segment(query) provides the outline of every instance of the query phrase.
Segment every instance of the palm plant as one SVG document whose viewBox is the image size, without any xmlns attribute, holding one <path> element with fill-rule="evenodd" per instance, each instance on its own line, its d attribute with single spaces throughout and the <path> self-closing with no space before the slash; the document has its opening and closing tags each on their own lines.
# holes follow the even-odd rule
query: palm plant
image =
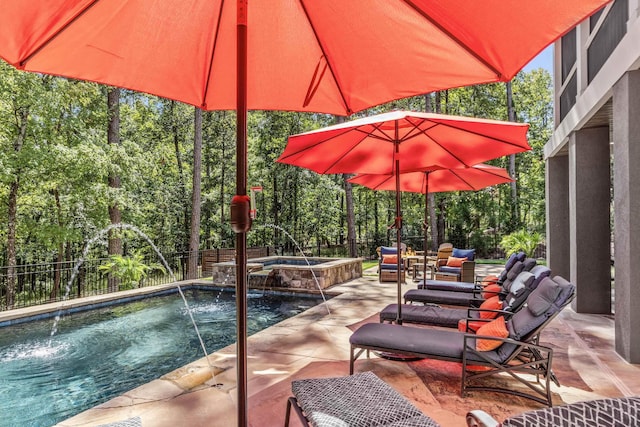
<svg viewBox="0 0 640 427">
<path fill-rule="evenodd" d="M 519 251 L 523 251 L 530 257 L 532 257 L 537 247 L 542 240 L 542 235 L 537 232 L 530 232 L 526 230 L 520 230 L 504 236 L 501 240 L 500 245 L 505 251 L 506 256 L 508 256 Z"/>
<path fill-rule="evenodd" d="M 158 264 L 145 265 L 143 261 L 143 256 L 135 253 L 133 256 L 111 255 L 108 260 L 97 268 L 104 274 L 109 274 L 119 279 L 120 283 L 119 290 L 133 289 L 140 286 L 144 278 L 146 278 L 149 272 L 155 270 L 160 270 L 164 272 L 164 268 Z"/>
</svg>

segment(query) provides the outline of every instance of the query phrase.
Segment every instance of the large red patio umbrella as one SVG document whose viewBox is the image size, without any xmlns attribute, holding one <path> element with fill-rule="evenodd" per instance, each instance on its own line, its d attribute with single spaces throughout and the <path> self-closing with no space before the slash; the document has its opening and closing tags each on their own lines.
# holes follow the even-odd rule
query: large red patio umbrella
<svg viewBox="0 0 640 427">
<path fill-rule="evenodd" d="M 451 169 L 443 169 L 431 171 L 409 172 L 400 175 L 400 191 L 420 193 L 425 194 L 424 219 L 423 229 L 424 233 L 424 241 L 423 276 L 426 281 L 428 229 L 428 193 L 456 191 L 476 191 L 491 186 L 514 181 L 506 169 L 484 164 L 478 164 L 469 168 Z M 396 191 L 395 175 L 359 174 L 349 179 L 349 181 L 375 190 L 387 190 Z"/>
<path fill-rule="evenodd" d="M 531 3 L 514 0 L 486 0 L 478 3 L 461 0 L 252 0 L 250 7 L 246 0 L 5 0 L 0 15 L 0 58 L 20 69 L 87 80 L 150 93 L 195 105 L 204 109 L 237 109 L 236 205 L 236 233 L 238 337 L 238 425 L 247 425 L 246 400 L 246 234 L 250 227 L 247 190 L 246 108 L 319 112 L 346 115 L 395 99 L 463 85 L 510 80 L 532 57 L 610 0 L 539 0 Z"/>
<path fill-rule="evenodd" d="M 361 173 L 394 175 L 396 198 L 396 217 L 395 222 L 397 251 L 400 255 L 402 221 L 400 196 L 401 188 L 401 177 L 404 172 L 467 168 L 484 161 L 531 149 L 526 138 L 528 124 L 407 111 L 394 111 L 347 122 L 296 135 L 290 136 L 284 151 L 276 161 L 306 168 L 322 174 L 349 173 Z M 398 306 L 397 322 L 401 323 L 401 310 L 402 278 L 397 274 Z M 401 257 L 397 256 L 397 270 L 401 270 Z"/>
</svg>

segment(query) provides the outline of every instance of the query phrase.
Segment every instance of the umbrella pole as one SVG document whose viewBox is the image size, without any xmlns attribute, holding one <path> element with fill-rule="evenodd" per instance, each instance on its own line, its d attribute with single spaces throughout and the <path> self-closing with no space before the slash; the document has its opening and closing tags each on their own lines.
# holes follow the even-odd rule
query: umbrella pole
<svg viewBox="0 0 640 427">
<path fill-rule="evenodd" d="M 402 222 L 401 205 L 400 182 L 400 163 L 398 153 L 399 155 L 399 142 L 397 142 L 398 124 L 396 120 L 395 165 L 396 203 L 396 217 L 395 221 L 397 250 L 397 313 L 396 324 L 402 324 L 402 316 L 401 312 L 402 308 L 401 302 L 402 286 L 402 264 L 403 264 L 401 248 L 401 232 Z"/>
<path fill-rule="evenodd" d="M 248 423 L 247 401 L 248 397 L 247 382 L 247 257 L 246 249 L 247 234 L 252 224 L 247 210 L 247 218 L 241 218 L 247 222 L 236 231 L 236 291 L 237 351 L 237 427 L 246 427 Z M 247 177 L 247 55 L 247 0 L 237 0 L 237 106 L 236 111 L 237 119 L 236 162 L 236 197 L 244 201 L 245 206 L 248 202 L 246 189 Z"/>
<path fill-rule="evenodd" d="M 424 231 L 423 256 L 423 279 L 426 284 L 427 258 L 428 232 L 428 191 L 429 171 L 424 172 L 425 176 L 425 202 L 424 223 L 423 227 Z"/>
</svg>

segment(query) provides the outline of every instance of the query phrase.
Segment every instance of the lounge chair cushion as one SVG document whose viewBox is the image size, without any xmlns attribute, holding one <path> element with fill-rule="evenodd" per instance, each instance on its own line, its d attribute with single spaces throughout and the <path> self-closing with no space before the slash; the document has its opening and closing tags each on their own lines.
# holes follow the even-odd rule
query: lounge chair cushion
<svg viewBox="0 0 640 427">
<path fill-rule="evenodd" d="M 519 300 L 519 296 L 524 296 L 529 293 L 528 291 L 535 280 L 535 276 L 531 273 L 526 271 L 522 271 L 517 277 L 514 281 L 510 283 L 507 296 L 505 298 L 505 303 L 506 308 L 509 308 L 517 306 L 515 305 Z"/>
<path fill-rule="evenodd" d="M 487 336 L 503 338 L 507 338 L 509 335 L 504 318 L 501 316 L 481 326 L 477 331 L 476 334 L 480 336 Z M 488 351 L 493 350 L 501 346 L 503 342 L 498 340 L 480 339 L 480 338 L 476 340 L 476 349 L 479 351 Z"/>
<path fill-rule="evenodd" d="M 506 278 L 508 271 L 514 266 L 516 262 L 520 261 L 521 262 L 525 260 L 526 256 L 525 252 L 520 252 L 516 253 L 512 253 L 505 263 L 505 267 L 498 277 L 500 283 L 507 279 Z"/>
<path fill-rule="evenodd" d="M 468 261 L 474 261 L 475 253 L 475 249 L 462 249 L 454 248 L 451 256 L 458 258 L 467 258 Z"/>
<path fill-rule="evenodd" d="M 532 292 L 527 301 L 527 307 L 534 316 L 538 316 L 547 311 L 557 298 L 561 290 L 559 286 L 554 281 L 550 280 L 543 280 L 537 288 L 536 292 Z"/>
<path fill-rule="evenodd" d="M 455 328 L 459 320 L 466 318 L 466 309 L 460 309 L 426 305 L 409 305 L 403 304 L 401 313 L 403 322 L 435 325 L 445 327 Z M 380 322 L 394 322 L 397 317 L 398 304 L 390 304 L 383 309 L 380 313 Z"/>
<path fill-rule="evenodd" d="M 547 277 L 542 280 L 540 284 L 529 296 L 527 307 L 520 310 L 513 315 L 507 324 L 510 333 L 509 337 L 516 340 L 521 340 L 543 323 L 549 316 L 558 311 L 559 307 L 561 307 L 573 293 L 575 286 L 560 277 L 556 276 L 553 280 Z M 556 291 L 557 298 L 549 304 L 547 298 Z M 533 311 L 529 305 L 532 300 L 536 301 L 533 306 Z M 545 305 L 547 307 L 544 311 L 540 312 Z M 558 292 L 553 289 L 559 288 Z"/>
<path fill-rule="evenodd" d="M 392 324 L 374 323 L 367 323 L 356 330 L 350 337 L 350 343 L 356 347 L 365 348 L 378 348 L 398 352 L 402 354 L 422 354 L 437 358 L 444 358 L 462 360 L 464 341 L 464 334 L 454 330 L 410 327 Z M 486 351 L 483 355 L 499 363 L 504 362 L 511 353 L 504 355 L 500 354 L 496 351 Z M 469 361 L 481 362 L 485 359 L 473 353 L 466 353 Z M 467 343 L 475 348 L 475 340 L 472 339 Z"/>
<path fill-rule="evenodd" d="M 457 292 L 462 292 L 471 293 L 478 288 L 474 283 L 464 282 L 458 282 L 438 280 L 427 280 L 419 283 L 417 288 L 419 289 L 442 290 L 446 291 Z"/>
<path fill-rule="evenodd" d="M 370 371 L 343 377 L 297 380 L 292 382 L 292 391 L 298 403 L 313 426 L 322 427 L 343 427 L 347 426 L 362 427 L 384 426 L 389 427 L 438 427 L 437 423 L 425 415 L 394 389 Z"/>
<path fill-rule="evenodd" d="M 465 292 L 456 292 L 441 290 L 419 289 L 411 289 L 404 294 L 405 301 L 439 304 L 470 306 L 475 300 L 473 293 Z"/>
<path fill-rule="evenodd" d="M 443 273 L 450 273 L 457 274 L 459 275 L 461 271 L 461 267 L 454 267 L 445 265 L 438 268 L 438 272 Z"/>
<path fill-rule="evenodd" d="M 626 426 L 640 425 L 640 397 L 624 397 L 601 399 L 574 403 L 529 411 L 506 419 L 501 425 L 505 427 L 518 427 L 535 426 L 544 427 L 567 426 L 597 426 L 601 427 Z"/>
</svg>

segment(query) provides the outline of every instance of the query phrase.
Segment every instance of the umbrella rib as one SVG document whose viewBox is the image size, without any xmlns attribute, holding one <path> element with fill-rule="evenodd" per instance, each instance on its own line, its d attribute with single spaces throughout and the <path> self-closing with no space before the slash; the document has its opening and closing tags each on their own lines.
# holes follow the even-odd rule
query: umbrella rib
<svg viewBox="0 0 640 427">
<path fill-rule="evenodd" d="M 489 138 L 501 143 L 522 148 L 522 146 L 514 142 L 495 136 L 491 136 L 484 133 L 479 132 L 472 130 L 462 129 L 459 127 L 446 123 L 440 122 L 436 122 L 436 125 L 442 126 L 463 131 L 467 133 L 484 137 Z"/>
<path fill-rule="evenodd" d="M 330 72 L 334 80 L 341 98 L 343 102 L 345 110 L 348 116 L 353 113 L 346 99 L 334 69 L 327 55 L 323 45 L 314 26 L 307 9 L 306 5 L 304 4 L 304 0 L 300 0 L 299 2 L 303 10 L 318 45 L 322 53 L 322 55 L 325 59 Z M 304 102 L 310 102 L 309 98 Z"/>
<path fill-rule="evenodd" d="M 208 93 L 209 85 L 211 78 L 211 73 L 212 69 L 218 42 L 219 38 L 219 34 L 222 18 L 222 14 L 225 2 L 226 1 L 222 0 L 220 4 L 217 24 L 215 30 L 214 42 L 211 51 L 211 53 L 205 81 L 205 85 L 203 89 L 203 97 L 201 103 L 201 107 L 206 110 L 206 101 Z"/>
<path fill-rule="evenodd" d="M 425 120 L 424 119 L 418 122 L 413 122 L 408 116 L 407 121 L 414 126 L 401 141 L 407 141 L 423 134 L 427 137 L 426 132 L 435 127 L 438 123 L 432 121 L 431 119 Z M 430 125 L 424 128 L 424 129 L 419 126 L 426 123 Z M 412 135 L 410 134 L 414 131 L 418 132 Z"/>
<path fill-rule="evenodd" d="M 489 62 L 479 55 L 471 48 L 438 22 L 430 16 L 421 8 L 415 5 L 413 1 L 409 0 L 404 0 L 404 2 L 427 20 L 453 41 L 470 55 L 476 59 L 493 73 L 494 73 L 499 80 L 505 79 L 505 75 L 501 72 Z"/>
<path fill-rule="evenodd" d="M 47 39 L 42 43 L 32 52 L 25 58 L 19 62 L 20 68 L 24 68 L 27 62 L 29 61 L 54 40 L 58 37 L 58 35 L 64 31 L 81 17 L 89 10 L 95 6 L 100 0 L 94 0 L 83 8 L 75 15 Z"/>
<path fill-rule="evenodd" d="M 357 145 L 364 139 L 366 138 L 367 134 L 363 132 L 363 137 L 357 141 L 347 150 L 342 153 L 340 157 L 344 157 L 347 153 L 349 153 L 354 150 Z M 332 162 L 330 166 L 323 171 L 323 173 L 325 173 L 337 164 L 340 160 L 339 156 L 334 162 Z"/>
<path fill-rule="evenodd" d="M 456 170 L 452 169 L 451 168 L 451 173 L 455 176 L 462 182 L 468 186 L 468 188 L 472 189 L 472 190 L 476 191 L 480 188 L 477 188 L 473 185 L 467 180 L 462 177 Z"/>
<path fill-rule="evenodd" d="M 466 167 L 467 167 L 471 166 L 469 165 L 460 159 L 460 157 L 456 155 L 450 150 L 440 143 L 430 135 L 427 132 L 428 129 L 424 130 L 420 130 L 421 133 L 427 138 L 434 142 L 437 146 L 441 148 L 446 152 L 452 157 L 456 159 L 459 162 Z M 429 128 L 430 129 L 436 126 L 433 126 Z"/>
<path fill-rule="evenodd" d="M 323 144 L 337 137 L 339 137 L 354 130 L 353 127 L 349 129 L 344 129 L 344 131 L 336 135 L 332 135 L 317 141 L 312 144 L 307 145 L 296 151 L 280 157 L 280 160 L 284 160 L 293 156 L 297 155 L 314 148 L 319 145 Z"/>
</svg>

